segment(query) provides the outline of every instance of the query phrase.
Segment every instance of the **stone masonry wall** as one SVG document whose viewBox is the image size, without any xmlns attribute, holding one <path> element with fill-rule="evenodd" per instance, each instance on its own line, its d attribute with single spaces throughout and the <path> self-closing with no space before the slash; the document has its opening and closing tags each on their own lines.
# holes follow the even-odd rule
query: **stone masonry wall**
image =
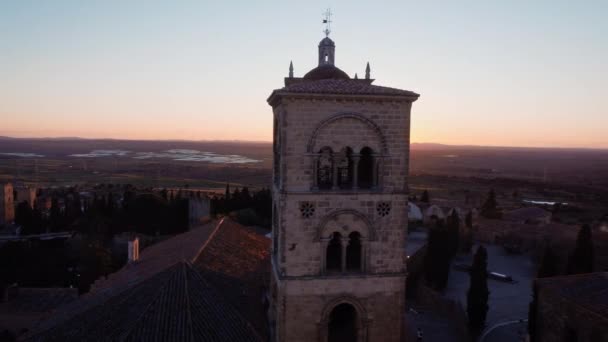
<svg viewBox="0 0 608 342">
<path fill-rule="evenodd" d="M 275 316 L 275 337 L 277 341 L 322 341 L 326 332 L 329 313 L 341 300 L 352 305 L 358 310 L 360 341 L 400 341 L 404 333 L 406 252 L 408 176 L 410 115 L 411 103 L 405 101 L 361 99 L 357 100 L 340 100 L 329 97 L 323 100 L 284 97 L 274 108 L 277 131 L 274 139 L 280 138 L 275 157 L 279 156 L 278 179 L 273 188 L 275 204 L 273 237 L 278 239 L 273 256 L 273 275 L 277 289 L 271 311 Z M 348 146 L 357 154 L 363 147 L 370 147 L 380 162 L 379 185 L 372 189 L 344 190 L 319 190 L 314 188 L 314 153 L 327 145 L 336 153 Z M 364 269 L 361 273 L 327 274 L 323 271 L 326 241 L 336 231 L 345 236 L 354 231 L 361 233 L 364 249 Z M 314 207 L 314 213 L 306 217 L 300 209 L 303 204 Z M 382 215 L 378 210 L 379 202 L 390 207 L 389 215 Z"/>
<path fill-rule="evenodd" d="M 284 99 L 274 110 L 280 121 L 279 128 L 281 130 L 282 180 L 284 191 L 310 191 L 313 180 L 313 160 L 307 149 L 313 134 L 322 121 L 339 114 L 351 113 L 360 115 L 372 122 L 380 129 L 385 139 L 387 152 L 383 159 L 382 187 L 384 192 L 407 192 L 407 182 L 409 155 L 410 108 L 412 103 L 401 101 L 368 101 Z M 334 148 L 350 146 L 356 152 L 368 142 L 373 147 L 378 145 L 379 137 L 370 126 L 352 118 L 346 117 L 335 122 L 319 132 L 318 141 L 313 145 L 316 149 L 326 145 Z M 383 152 L 375 149 L 375 153 Z"/>
<path fill-rule="evenodd" d="M 322 280 L 291 280 L 282 283 L 279 298 L 278 315 L 277 336 L 280 341 L 322 341 L 326 333 L 327 317 L 330 310 L 338 303 L 344 302 L 355 304 L 358 310 L 357 317 L 359 327 L 360 341 L 401 341 L 404 333 L 404 287 L 405 277 L 361 277 L 359 278 L 338 278 Z"/>
</svg>

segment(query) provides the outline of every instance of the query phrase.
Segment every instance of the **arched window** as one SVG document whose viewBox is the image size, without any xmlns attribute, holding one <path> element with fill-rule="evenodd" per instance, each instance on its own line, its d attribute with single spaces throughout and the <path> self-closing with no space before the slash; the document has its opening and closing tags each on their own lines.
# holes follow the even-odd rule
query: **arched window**
<svg viewBox="0 0 608 342">
<path fill-rule="evenodd" d="M 331 311 L 328 324 L 328 342 L 357 342 L 357 313 L 355 308 L 351 305 L 346 303 L 343 303 L 338 305 Z"/>
<path fill-rule="evenodd" d="M 349 147 L 344 147 L 340 153 L 337 167 L 338 177 L 338 184 L 339 188 L 344 189 L 348 189 L 352 187 L 353 179 L 353 168 L 352 149 Z"/>
<path fill-rule="evenodd" d="M 374 162 L 372 154 L 373 153 L 372 149 L 368 147 L 363 147 L 360 152 L 360 157 L 358 165 L 358 188 L 371 188 L 374 184 Z"/>
<path fill-rule="evenodd" d="M 347 271 L 362 271 L 361 258 L 361 254 L 362 252 L 360 234 L 357 232 L 352 232 L 349 236 L 349 240 L 348 245 L 346 251 L 346 267 Z"/>
<path fill-rule="evenodd" d="M 328 244 L 326 254 L 326 271 L 341 271 L 342 267 L 342 255 L 341 234 L 337 232 L 334 232 L 331 239 Z"/>
<path fill-rule="evenodd" d="M 319 156 L 317 164 L 317 184 L 320 189 L 330 189 L 332 186 L 332 181 L 333 169 L 332 171 L 333 163 L 333 153 L 332 149 L 328 147 L 323 147 L 319 152 Z"/>
</svg>

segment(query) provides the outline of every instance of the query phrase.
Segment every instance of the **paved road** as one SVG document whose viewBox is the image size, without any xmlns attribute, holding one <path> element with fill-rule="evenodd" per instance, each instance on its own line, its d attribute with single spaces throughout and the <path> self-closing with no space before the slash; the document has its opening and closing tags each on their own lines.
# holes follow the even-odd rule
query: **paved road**
<svg viewBox="0 0 608 342">
<path fill-rule="evenodd" d="M 415 306 L 414 309 L 419 313 L 417 314 L 408 309 L 407 318 L 407 324 L 409 336 L 408 341 L 417 341 L 416 336 L 417 329 L 421 328 L 423 332 L 423 342 L 459 342 L 458 337 L 457 339 L 458 334 L 453 325 L 447 317 L 443 317 L 437 313 L 430 311 L 423 307 Z"/>
<path fill-rule="evenodd" d="M 497 272 L 512 276 L 516 283 L 507 283 L 491 279 L 487 280 L 490 292 L 489 299 L 489 309 L 486 324 L 490 327 L 500 323 L 527 318 L 529 303 L 532 298 L 532 281 L 534 277 L 534 264 L 528 255 L 514 255 L 506 253 L 501 246 L 485 244 L 488 251 L 488 269 Z M 466 306 L 466 296 L 470 283 L 470 277 L 468 273 L 451 269 L 447 288 L 444 293 L 446 297 L 458 300 Z M 519 341 L 517 327 L 508 326 L 492 332 L 492 339 L 487 338 L 485 342 Z M 455 258 L 454 263 L 472 264 L 472 255 L 460 255 Z M 500 333 L 506 334 L 504 340 L 497 337 Z"/>
<path fill-rule="evenodd" d="M 480 338 L 480 342 L 514 342 L 525 341 L 527 333 L 527 321 L 521 321 L 514 321 L 506 322 L 501 324 L 497 324 L 493 329 L 491 327 L 487 332 L 487 333 Z"/>
</svg>

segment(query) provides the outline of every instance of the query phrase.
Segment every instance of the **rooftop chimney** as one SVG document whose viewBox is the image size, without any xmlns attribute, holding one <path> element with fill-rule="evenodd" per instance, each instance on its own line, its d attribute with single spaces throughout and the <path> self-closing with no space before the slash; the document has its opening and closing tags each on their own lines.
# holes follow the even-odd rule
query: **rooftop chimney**
<svg viewBox="0 0 608 342">
<path fill-rule="evenodd" d="M 128 241 L 128 262 L 130 263 L 139 260 L 139 239 L 140 238 L 136 237 L 133 239 Z"/>
</svg>

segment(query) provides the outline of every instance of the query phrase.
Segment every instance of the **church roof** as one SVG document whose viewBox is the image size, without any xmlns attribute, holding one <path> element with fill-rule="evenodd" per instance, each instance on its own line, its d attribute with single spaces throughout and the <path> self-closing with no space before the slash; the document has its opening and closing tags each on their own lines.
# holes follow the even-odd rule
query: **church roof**
<svg viewBox="0 0 608 342">
<path fill-rule="evenodd" d="M 361 79 L 343 79 L 332 78 L 328 79 L 313 80 L 299 79 L 294 79 L 290 83 L 290 79 L 286 79 L 287 85 L 283 88 L 274 90 L 267 101 L 272 104 L 273 99 L 277 97 L 294 94 L 320 94 L 343 95 L 389 96 L 400 97 L 406 97 L 415 100 L 420 95 L 410 91 L 382 86 L 372 85 L 371 80 Z"/>
<path fill-rule="evenodd" d="M 259 314 L 264 290 L 259 283 L 269 277 L 270 268 L 269 253 L 271 240 L 227 218 L 178 235 L 142 250 L 139 260 L 127 265 L 104 281 L 96 283 L 89 293 L 65 306 L 60 308 L 27 335 L 30 341 L 67 340 L 86 340 L 96 336 L 119 341 L 136 340 L 245 341 L 264 341 L 266 335 L 265 314 Z M 251 308 L 243 309 L 241 303 L 247 304 Z"/>
<path fill-rule="evenodd" d="M 224 220 L 220 228 L 214 234 L 205 247 L 193 262 L 193 267 L 199 271 L 215 288 L 221 289 L 227 301 L 231 304 L 263 335 L 267 327 L 266 309 L 260 299 L 264 296 L 270 282 L 270 239 L 248 227 L 243 226 L 231 220 Z"/>
<path fill-rule="evenodd" d="M 116 341 L 262 341 L 256 332 L 236 310 L 222 300 L 222 295 L 186 262 L 178 262 L 164 271 L 113 296 L 61 324 L 41 334 L 32 336 L 29 341 L 80 341 L 96 339 Z"/>
</svg>

